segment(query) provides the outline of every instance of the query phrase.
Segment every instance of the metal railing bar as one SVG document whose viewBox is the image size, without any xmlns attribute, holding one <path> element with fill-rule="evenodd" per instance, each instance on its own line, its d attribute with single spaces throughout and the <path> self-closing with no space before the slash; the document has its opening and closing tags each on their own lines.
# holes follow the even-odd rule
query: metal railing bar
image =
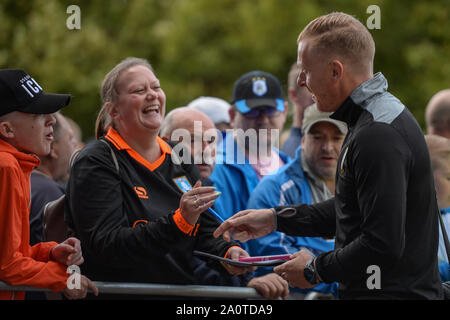
<svg viewBox="0 0 450 320">
<path fill-rule="evenodd" d="M 99 293 L 112 294 L 144 295 L 175 296 L 217 298 L 263 298 L 254 288 L 219 286 L 184 285 L 153 284 L 145 283 L 126 283 L 93 281 L 99 290 Z M 30 286 L 12 286 L 4 282 L 0 281 L 0 290 L 17 291 L 29 291 L 52 292 L 51 290 L 38 288 Z"/>
</svg>

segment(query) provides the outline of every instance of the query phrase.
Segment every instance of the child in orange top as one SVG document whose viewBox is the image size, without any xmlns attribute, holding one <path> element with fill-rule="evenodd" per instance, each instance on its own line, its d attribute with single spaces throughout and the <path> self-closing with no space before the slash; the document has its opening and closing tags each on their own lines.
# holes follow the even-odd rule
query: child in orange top
<svg viewBox="0 0 450 320">
<path fill-rule="evenodd" d="M 38 156 L 48 155 L 53 139 L 53 126 L 56 120 L 52 114 L 70 103 L 70 95 L 49 94 L 44 92 L 37 82 L 22 70 L 0 69 L 0 76 L 0 228 L 0 280 L 13 285 L 28 285 L 41 288 L 47 288 L 57 292 L 62 290 L 68 299 L 84 298 L 89 288 L 97 295 L 98 291 L 94 284 L 88 278 L 81 276 L 81 286 L 77 289 L 68 289 L 66 284 L 68 279 L 67 266 L 72 265 L 79 265 L 84 262 L 79 239 L 70 238 L 60 244 L 53 242 L 40 243 L 32 247 L 29 244 L 30 176 L 32 169 L 40 164 Z M 25 292 L 0 291 L 0 299 L 24 299 Z"/>
</svg>

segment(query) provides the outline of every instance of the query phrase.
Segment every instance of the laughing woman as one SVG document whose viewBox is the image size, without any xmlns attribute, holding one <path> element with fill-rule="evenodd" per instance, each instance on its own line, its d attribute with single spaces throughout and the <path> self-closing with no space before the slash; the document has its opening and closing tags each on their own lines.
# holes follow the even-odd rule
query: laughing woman
<svg viewBox="0 0 450 320">
<path fill-rule="evenodd" d="M 249 255 L 236 244 L 213 238 L 212 233 L 219 224 L 206 210 L 212 206 L 219 195 L 213 187 L 201 187 L 199 173 L 194 164 L 175 164 L 171 158 L 172 147 L 157 136 L 164 116 L 166 97 L 150 65 L 145 59 L 127 58 L 112 69 L 105 77 L 101 91 L 104 111 L 109 115 L 110 124 L 103 137 L 83 149 L 73 165 L 67 191 L 66 218 L 69 226 L 81 240 L 85 257 L 82 273 L 97 281 L 140 282 L 183 284 L 193 284 L 193 276 L 190 264 L 193 250 L 204 251 L 234 259 Z M 246 269 L 225 265 L 218 268 L 225 268 L 230 274 L 242 274 Z M 178 186 L 184 184 L 192 185 L 192 189 L 184 194 Z"/>
</svg>

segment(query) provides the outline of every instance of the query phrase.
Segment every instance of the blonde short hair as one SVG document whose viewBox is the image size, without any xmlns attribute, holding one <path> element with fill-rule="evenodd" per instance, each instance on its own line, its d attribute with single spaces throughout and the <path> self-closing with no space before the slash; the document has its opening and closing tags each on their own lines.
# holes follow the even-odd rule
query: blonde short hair
<svg viewBox="0 0 450 320">
<path fill-rule="evenodd" d="M 334 12 L 329 14 L 319 17 L 310 22 L 301 32 L 297 40 L 298 43 L 307 39 L 312 41 L 312 47 L 322 53 L 326 53 L 334 55 L 349 63 L 351 65 L 360 68 L 369 69 L 368 71 L 372 72 L 375 49 L 375 43 L 370 33 L 364 25 L 358 20 L 352 16 L 341 12 Z"/>
</svg>

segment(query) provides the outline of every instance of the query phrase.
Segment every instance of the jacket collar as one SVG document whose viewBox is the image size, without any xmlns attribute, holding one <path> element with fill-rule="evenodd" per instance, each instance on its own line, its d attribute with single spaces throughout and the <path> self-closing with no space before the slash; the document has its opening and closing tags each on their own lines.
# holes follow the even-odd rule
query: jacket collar
<svg viewBox="0 0 450 320">
<path fill-rule="evenodd" d="M 135 160 L 140 163 L 151 171 L 156 170 L 164 161 L 167 155 L 171 153 L 171 149 L 169 145 L 161 138 L 157 136 L 157 141 L 161 150 L 162 154 L 158 159 L 151 163 L 149 162 L 136 151 L 129 146 L 128 144 L 120 135 L 114 128 L 110 127 L 105 137 L 109 141 L 119 150 L 124 150 Z"/>
<path fill-rule="evenodd" d="M 290 176 L 294 176 L 298 178 L 299 179 L 303 179 L 307 178 L 305 177 L 303 168 L 302 163 L 302 150 L 301 146 L 299 146 L 296 151 L 296 155 L 294 159 L 293 159 L 285 166 L 286 168 L 286 173 Z"/>
<path fill-rule="evenodd" d="M 119 150 L 133 150 L 114 128 L 110 127 L 105 137 L 114 144 L 115 147 Z M 156 138 L 162 152 L 165 153 L 171 154 L 171 149 L 169 145 L 161 138 L 158 135 Z"/>
<path fill-rule="evenodd" d="M 11 154 L 18 162 L 24 172 L 29 173 L 27 172 L 31 173 L 32 169 L 38 166 L 39 166 L 40 162 L 39 158 L 35 155 L 22 152 L 10 144 L 5 141 L 0 139 L 0 152 L 3 152 Z"/>
<path fill-rule="evenodd" d="M 388 85 L 386 79 L 381 72 L 378 72 L 370 79 L 364 82 L 354 89 L 350 95 L 343 103 L 330 117 L 334 119 L 346 122 L 349 128 L 353 127 L 359 118 L 364 109 L 363 108 L 367 103 L 375 97 L 387 91 Z"/>
</svg>

